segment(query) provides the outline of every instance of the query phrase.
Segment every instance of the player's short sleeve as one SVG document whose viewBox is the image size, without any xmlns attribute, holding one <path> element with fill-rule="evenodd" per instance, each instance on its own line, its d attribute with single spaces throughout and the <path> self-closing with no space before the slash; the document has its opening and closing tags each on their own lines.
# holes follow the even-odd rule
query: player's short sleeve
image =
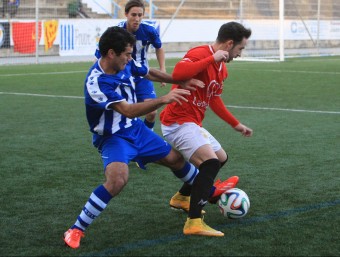
<svg viewBox="0 0 340 257">
<path fill-rule="evenodd" d="M 113 88 L 118 86 L 118 84 L 116 85 L 109 79 L 104 76 L 99 76 L 101 77 L 94 77 L 92 81 L 90 76 L 86 83 L 86 87 L 89 98 L 86 98 L 90 101 L 86 101 L 86 104 L 88 104 L 97 109 L 107 109 L 108 105 L 115 102 L 120 102 L 126 99 L 123 98 L 123 97 L 114 90 L 112 90 Z"/>
</svg>

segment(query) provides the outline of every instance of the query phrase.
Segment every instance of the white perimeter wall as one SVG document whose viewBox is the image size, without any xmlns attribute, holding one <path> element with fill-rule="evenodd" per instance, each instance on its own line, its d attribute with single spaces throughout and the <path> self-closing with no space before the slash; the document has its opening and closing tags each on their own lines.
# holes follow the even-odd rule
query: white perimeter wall
<svg viewBox="0 0 340 257">
<path fill-rule="evenodd" d="M 61 56 L 84 55 L 93 55 L 100 37 L 107 27 L 115 25 L 123 19 L 60 19 L 58 22 L 58 29 L 56 38 L 53 45 L 59 46 L 59 52 Z M 219 20 L 174 20 L 170 25 L 170 20 L 156 20 L 156 24 L 159 28 L 160 34 L 164 43 L 179 42 L 213 42 L 216 38 L 219 29 L 222 24 L 229 21 Z M 336 21 L 325 20 L 320 22 L 319 27 L 317 21 L 305 21 L 304 25 L 300 20 L 286 20 L 284 24 L 284 40 L 310 40 L 310 36 L 316 41 L 318 37 L 318 26 L 320 29 L 319 40 L 340 40 L 340 20 Z M 251 28 L 253 32 L 250 40 L 262 41 L 279 39 L 279 20 L 247 20 L 243 22 L 246 27 Z M 43 36 L 38 44 L 44 45 L 44 38 Z M 13 19 L 12 21 L 21 21 Z M 11 38 L 11 46 L 13 42 Z"/>
</svg>

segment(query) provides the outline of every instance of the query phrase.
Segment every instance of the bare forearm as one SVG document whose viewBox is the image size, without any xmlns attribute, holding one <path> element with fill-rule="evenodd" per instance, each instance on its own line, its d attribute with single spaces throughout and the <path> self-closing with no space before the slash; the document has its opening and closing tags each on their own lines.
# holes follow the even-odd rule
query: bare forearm
<svg viewBox="0 0 340 257">
<path fill-rule="evenodd" d="M 158 61 L 160 70 L 166 72 L 165 63 L 165 54 L 163 48 L 158 48 L 160 49 L 156 49 L 156 53 L 157 61 Z"/>
<path fill-rule="evenodd" d="M 127 112 L 125 116 L 129 117 L 127 118 L 132 118 L 142 116 L 147 114 L 161 107 L 167 103 L 163 102 L 163 97 L 160 97 L 155 99 L 134 104 L 129 106 L 130 107 L 128 112 Z"/>
<path fill-rule="evenodd" d="M 159 108 L 165 104 L 163 97 L 160 97 L 155 99 L 138 103 L 132 104 L 128 104 L 127 102 L 113 103 L 108 107 L 116 111 L 129 118 L 133 118 L 137 117 L 142 116 L 155 110 Z"/>
<path fill-rule="evenodd" d="M 150 100 L 139 103 L 129 104 L 128 102 L 124 101 L 113 103 L 108 107 L 114 110 L 129 118 L 133 118 L 141 116 L 151 112 L 159 108 L 164 105 L 172 102 L 176 102 L 180 104 L 183 101 L 189 101 L 185 97 L 186 95 L 190 95 L 190 91 L 183 89 L 174 89 L 167 94 L 163 96 Z"/>
<path fill-rule="evenodd" d="M 151 68 L 150 67 L 149 72 L 146 76 L 146 78 L 152 81 L 160 82 L 173 83 L 177 83 L 175 82 L 177 81 L 173 80 L 172 75 L 169 74 L 161 71 L 157 69 Z"/>
</svg>

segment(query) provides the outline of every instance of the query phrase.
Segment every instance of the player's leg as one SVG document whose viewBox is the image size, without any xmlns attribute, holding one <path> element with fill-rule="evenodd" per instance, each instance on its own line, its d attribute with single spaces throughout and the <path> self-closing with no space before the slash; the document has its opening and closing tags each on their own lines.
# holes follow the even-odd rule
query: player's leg
<svg viewBox="0 0 340 257">
<path fill-rule="evenodd" d="M 194 179 L 198 173 L 198 169 L 188 162 L 184 160 L 183 156 L 176 150 L 172 149 L 171 145 L 167 142 L 161 137 L 150 130 L 141 128 L 141 134 L 138 136 L 141 140 L 138 145 L 140 145 L 139 155 L 135 160 L 140 167 L 144 168 L 145 164 L 151 162 L 155 162 L 171 169 L 175 176 L 182 180 L 186 185 L 191 185 Z M 179 202 L 184 204 L 183 205 L 178 207 L 187 211 L 189 211 L 190 197 L 186 197 L 186 198 Z"/>
<path fill-rule="evenodd" d="M 148 163 L 153 162 L 160 164 L 167 167 L 171 169 L 176 177 L 180 178 L 184 183 L 192 184 L 193 181 L 198 172 L 197 168 L 196 168 L 191 164 L 189 162 L 185 161 L 183 157 L 178 151 L 174 150 L 170 144 L 157 134 L 149 129 L 143 124 L 141 124 L 138 134 L 138 139 L 135 143 L 139 146 L 138 151 L 138 155 L 134 159 L 139 165 L 143 167 Z"/>
<path fill-rule="evenodd" d="M 221 149 L 216 152 L 215 152 L 220 162 L 221 168 L 226 164 L 228 160 L 228 156 L 225 151 L 221 148 Z M 178 192 L 180 196 L 190 196 L 191 192 L 191 190 L 192 186 L 188 184 L 184 183 Z M 218 181 L 219 183 L 222 181 Z"/>
<path fill-rule="evenodd" d="M 186 161 L 182 155 L 178 151 L 174 150 L 171 146 L 160 137 L 156 134 L 149 130 L 145 128 L 141 128 L 139 138 L 141 139 L 140 142 L 141 147 L 139 151 L 138 159 L 137 161 L 143 165 L 149 162 L 155 162 L 168 167 L 172 170 L 176 177 L 180 178 L 183 182 L 188 184 L 195 183 L 199 174 L 197 170 L 193 165 Z M 225 235 L 221 232 L 213 229 L 204 223 L 202 217 L 194 219 L 188 219 L 184 228 L 184 234 L 191 234 L 211 236 L 221 236 Z M 201 206 L 199 203 L 197 209 Z"/>
<path fill-rule="evenodd" d="M 193 123 L 185 123 L 182 125 L 175 124 L 170 126 L 166 126 L 162 125 L 162 132 L 165 138 L 177 149 L 182 153 L 185 159 L 190 159 L 194 152 L 202 146 L 205 145 L 210 145 L 210 139 L 211 135 L 207 131 L 203 129 L 199 126 Z M 189 201 L 189 197 L 191 193 L 191 185 L 183 184 L 180 190 L 171 198 L 170 202 L 170 206 L 180 208 L 181 205 L 185 206 L 189 204 L 186 200 Z M 198 168 L 202 161 L 197 165 L 193 164 Z M 183 210 L 188 211 L 188 208 L 182 208 Z M 215 148 L 221 148 L 219 144 Z M 212 155 L 216 158 L 212 150 Z"/>
<path fill-rule="evenodd" d="M 129 160 L 127 156 L 133 156 L 134 152 L 134 149 L 127 146 L 121 138 L 111 138 L 104 143 L 101 149 L 101 153 L 104 167 L 106 180 L 104 184 L 100 185 L 93 191 L 76 220 L 73 226 L 71 226 L 69 230 L 64 233 L 64 241 L 70 248 L 78 248 L 80 245 L 80 241 L 89 225 L 102 213 L 112 198 L 119 194 L 127 183 L 129 174 L 128 165 Z"/>
<path fill-rule="evenodd" d="M 190 162 L 194 164 L 197 167 L 199 167 L 199 173 L 196 178 L 192 186 L 190 206 L 189 215 L 190 218 L 199 218 L 201 214 L 201 211 L 207 202 L 211 194 L 215 178 L 220 170 L 220 162 L 217 157 L 210 144 L 206 144 L 199 147 L 193 154 L 190 158 Z"/>
<path fill-rule="evenodd" d="M 203 220 L 201 216 L 202 208 L 207 202 L 208 197 L 210 192 L 210 188 L 213 183 L 213 178 L 211 179 L 212 183 L 210 183 L 210 176 L 200 176 L 201 171 L 198 173 L 196 173 L 192 186 L 192 190 L 190 202 L 190 207 L 188 219 L 187 219 L 183 230 L 184 234 L 189 235 L 195 235 L 212 236 L 219 237 L 225 235 L 221 232 L 216 230 L 208 226 Z M 185 182 L 179 171 L 186 173 L 186 165 L 190 163 L 186 162 L 180 153 L 178 156 L 178 152 L 172 149 L 168 156 L 159 161 L 160 163 L 172 169 L 175 175 L 181 179 Z M 218 167 L 212 167 L 208 161 L 208 166 L 214 170 L 218 171 L 219 163 L 217 159 Z M 203 164 L 199 167 L 202 168 L 203 172 L 207 173 L 206 169 Z M 191 213 L 196 213 L 196 211 L 199 211 L 198 217 L 197 217 Z M 178 164 L 184 163 L 184 166 L 181 168 Z M 208 183 L 207 183 L 203 180 L 208 180 Z M 195 208 L 195 212 L 191 211 Z"/>
<path fill-rule="evenodd" d="M 224 236 L 222 232 L 215 230 L 206 225 L 201 217 L 202 209 L 208 201 L 213 185 L 214 180 L 220 168 L 220 163 L 215 153 L 210 144 L 209 137 L 210 133 L 205 133 L 199 126 L 193 123 L 186 123 L 182 125 L 176 125 L 171 128 L 162 126 L 162 131 L 165 138 L 181 152 L 185 158 L 190 160 L 190 163 L 194 164 L 195 167 L 199 167 L 199 172 L 196 176 L 192 184 L 190 202 L 190 207 L 188 217 L 183 230 L 184 234 L 190 234 L 210 236 Z M 170 200 L 170 205 L 176 196 L 176 195 Z M 186 190 L 185 185 L 182 189 Z M 175 131 L 175 134 L 170 132 Z"/>
<path fill-rule="evenodd" d="M 190 197 L 192 188 L 192 184 L 183 183 L 182 187 L 178 191 L 170 200 L 170 207 L 174 209 L 179 209 L 189 213 L 190 201 Z M 233 176 L 223 181 L 217 179 L 211 189 L 210 197 L 209 198 L 209 202 L 215 204 L 218 200 L 221 194 L 232 188 L 233 188 L 237 185 L 239 178 L 238 176 Z M 215 152 L 220 162 L 221 168 L 226 164 L 228 160 L 228 156 L 222 148 L 216 152 Z M 202 215 L 206 211 L 202 210 Z"/>
<path fill-rule="evenodd" d="M 228 190 L 235 187 L 239 181 L 239 177 L 237 176 L 232 176 L 227 179 L 223 181 L 219 179 L 216 180 L 212 189 L 211 194 L 209 198 L 209 202 L 215 204 L 218 200 L 221 195 L 222 194 Z M 228 160 L 228 156 L 224 149 L 222 148 L 216 151 L 214 148 L 215 152 L 215 153 L 218 158 L 220 162 L 221 168 L 226 164 Z M 212 139 L 212 145 L 215 145 L 214 140 L 216 139 Z"/>
<path fill-rule="evenodd" d="M 189 159 L 195 150 L 203 144 L 208 143 L 203 141 L 197 140 L 192 139 L 196 137 L 191 133 L 194 131 L 199 134 L 196 130 L 200 128 L 196 124 L 190 123 L 186 123 L 182 125 L 175 124 L 170 126 L 161 125 L 163 135 L 166 139 L 169 142 L 177 149 L 182 153 L 185 159 Z M 183 183 L 182 187 L 171 198 L 169 204 L 171 208 L 176 209 L 180 209 L 186 212 L 189 212 L 190 204 L 190 199 L 192 184 Z"/>
</svg>

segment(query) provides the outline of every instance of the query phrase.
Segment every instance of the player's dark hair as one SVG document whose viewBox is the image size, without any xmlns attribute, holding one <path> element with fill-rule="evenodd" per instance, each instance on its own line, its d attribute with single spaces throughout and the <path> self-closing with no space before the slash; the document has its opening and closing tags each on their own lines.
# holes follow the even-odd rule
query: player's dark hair
<svg viewBox="0 0 340 257">
<path fill-rule="evenodd" d="M 125 51 L 125 48 L 130 45 L 133 47 L 136 41 L 135 36 L 122 28 L 117 26 L 112 26 L 114 27 L 109 27 L 102 35 L 100 38 L 99 43 L 99 50 L 102 57 L 106 56 L 109 50 L 109 49 L 113 49 L 114 52 L 118 55 Z"/>
<path fill-rule="evenodd" d="M 143 8 L 143 14 L 145 11 L 145 6 L 143 1 L 139 0 L 130 0 L 126 3 L 125 8 L 125 13 L 128 13 L 129 12 L 131 8 L 135 7 L 139 7 Z"/>
<path fill-rule="evenodd" d="M 224 24 L 220 27 L 216 41 L 222 43 L 227 41 L 228 40 L 233 40 L 235 45 L 241 43 L 243 39 L 244 38 L 248 39 L 251 35 L 251 30 L 246 28 L 241 24 L 236 22 L 229 22 Z"/>
</svg>

